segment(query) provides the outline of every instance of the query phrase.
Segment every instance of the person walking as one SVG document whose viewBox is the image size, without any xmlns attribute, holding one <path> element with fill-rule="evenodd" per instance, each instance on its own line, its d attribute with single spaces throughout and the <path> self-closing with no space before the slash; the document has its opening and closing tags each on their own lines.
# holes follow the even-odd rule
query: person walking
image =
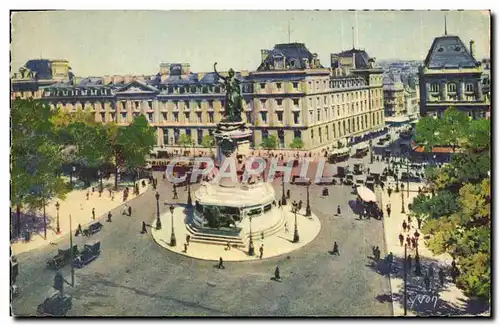
<svg viewBox="0 0 500 326">
<path fill-rule="evenodd" d="M 132 209 L 130 205 L 128 207 L 128 216 L 131 216 L 132 212 Z"/>
<path fill-rule="evenodd" d="M 219 259 L 218 268 L 221 269 L 225 269 L 225 266 L 223 264 L 223 259 L 221 256 Z"/>
<path fill-rule="evenodd" d="M 407 257 L 407 271 L 411 272 L 412 264 L 412 257 L 413 256 L 409 255 Z"/>
<path fill-rule="evenodd" d="M 413 249 L 415 249 L 417 247 L 416 242 L 416 240 L 413 236 L 411 239 L 411 244 Z"/>
<path fill-rule="evenodd" d="M 186 243 L 184 243 L 184 253 L 187 253 L 188 248 L 188 244 Z"/>
<path fill-rule="evenodd" d="M 259 259 L 262 259 L 263 258 L 264 246 L 263 244 L 262 244 L 259 249 L 259 253 L 260 253 Z"/>
<path fill-rule="evenodd" d="M 78 224 L 77 230 L 76 231 L 75 236 L 76 238 L 79 234 L 83 234 L 83 233 L 82 229 L 81 224 Z"/>
<path fill-rule="evenodd" d="M 341 255 L 339 253 L 339 248 L 337 243 L 335 240 L 333 248 L 333 254 L 335 255 L 339 255 L 337 256 Z"/>
<path fill-rule="evenodd" d="M 285 222 L 284 227 L 284 231 L 285 233 L 289 233 L 289 231 L 288 227 L 287 222 Z"/>
<path fill-rule="evenodd" d="M 274 276 L 274 280 L 279 281 L 281 280 L 280 276 L 280 272 L 279 267 L 278 265 L 275 270 Z"/>
<path fill-rule="evenodd" d="M 399 236 L 400 246 L 403 246 L 404 242 L 404 236 L 402 234 L 401 232 Z"/>
<path fill-rule="evenodd" d="M 111 212 L 108 212 L 107 218 L 107 222 L 112 222 L 112 216 Z"/>
<path fill-rule="evenodd" d="M 290 199 L 290 189 L 287 189 L 286 194 L 287 199 Z"/>
<path fill-rule="evenodd" d="M 403 231 L 406 231 L 407 227 L 407 224 L 405 219 L 402 224 Z"/>
<path fill-rule="evenodd" d="M 89 200 L 89 194 L 90 196 L 89 191 L 87 191 L 86 196 L 86 200 Z"/>
<path fill-rule="evenodd" d="M 390 198 L 392 191 L 392 190 L 389 186 L 387 190 L 387 191 L 389 198 Z"/>
<path fill-rule="evenodd" d="M 173 193 L 173 197 L 174 201 L 176 199 L 178 199 L 178 194 L 176 188 L 174 188 Z"/>
<path fill-rule="evenodd" d="M 190 234 L 186 235 L 186 242 L 189 247 L 190 241 L 190 235 L 188 235 Z"/>
<path fill-rule="evenodd" d="M 381 252 L 378 246 L 375 249 L 375 257 L 376 261 L 379 261 L 380 259 Z"/>
<path fill-rule="evenodd" d="M 387 212 L 387 216 L 390 217 L 391 211 L 390 205 L 385 206 L 387 207 L 386 210 Z"/>
<path fill-rule="evenodd" d="M 110 188 L 108 188 L 109 197 L 112 197 L 112 189 Z"/>
<path fill-rule="evenodd" d="M 95 220 L 95 208 L 92 208 L 92 219 Z"/>
<path fill-rule="evenodd" d="M 341 208 L 339 204 L 337 207 L 337 216 L 340 216 L 341 214 Z"/>
<path fill-rule="evenodd" d="M 281 200 L 278 200 L 278 208 L 281 208 L 282 207 L 282 203 Z"/>
<path fill-rule="evenodd" d="M 143 220 L 142 222 L 142 227 L 141 234 L 147 233 L 146 224 Z"/>
</svg>

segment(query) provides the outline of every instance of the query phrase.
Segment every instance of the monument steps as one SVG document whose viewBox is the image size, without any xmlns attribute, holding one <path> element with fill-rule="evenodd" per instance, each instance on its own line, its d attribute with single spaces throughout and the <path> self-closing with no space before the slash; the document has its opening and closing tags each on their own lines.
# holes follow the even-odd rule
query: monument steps
<svg viewBox="0 0 500 326">
<path fill-rule="evenodd" d="M 273 235 L 281 231 L 284 227 L 285 222 L 287 221 L 284 216 L 286 215 L 282 214 L 280 219 L 279 222 L 272 226 L 266 229 L 260 231 L 256 231 L 252 232 L 252 238 L 255 239 L 261 239 L 262 237 L 262 233 L 264 233 L 264 239 Z M 250 237 L 250 236 L 249 232 L 245 237 L 245 242 L 248 242 Z"/>
<path fill-rule="evenodd" d="M 210 234 L 198 232 L 198 228 L 194 225 L 186 223 L 186 228 L 191 237 L 190 240 L 191 242 L 211 244 L 220 245 L 227 245 L 228 241 L 232 246 L 245 247 L 245 244 L 241 237 L 224 235 Z"/>
</svg>

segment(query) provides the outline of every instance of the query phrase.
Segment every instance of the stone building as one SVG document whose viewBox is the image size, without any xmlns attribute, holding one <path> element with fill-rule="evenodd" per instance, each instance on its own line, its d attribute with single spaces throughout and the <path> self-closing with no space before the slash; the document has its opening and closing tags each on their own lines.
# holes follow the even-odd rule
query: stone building
<svg viewBox="0 0 500 326">
<path fill-rule="evenodd" d="M 401 117 L 407 115 L 405 103 L 405 88 L 403 84 L 399 75 L 393 74 L 389 74 L 383 77 L 383 82 L 384 104 L 384 111 L 385 117 Z"/>
<path fill-rule="evenodd" d="M 288 148 L 294 138 L 301 138 L 305 149 L 310 149 L 335 146 L 340 142 L 384 128 L 382 78 L 382 70 L 373 67 L 373 61 L 364 51 L 355 49 L 332 55 L 332 68 L 323 68 L 317 55 L 312 53 L 302 43 L 276 44 L 273 50 L 261 50 L 262 61 L 255 72 L 242 71 L 236 74 L 242 85 L 243 107 L 242 118 L 254 131 L 253 147 L 258 148 L 264 137 L 275 133 L 281 148 Z M 74 112 L 78 110 L 87 110 L 94 113 L 96 121 L 106 123 L 112 121 L 120 125 L 129 124 L 136 115 L 144 115 L 157 132 L 157 149 L 177 145 L 180 134 L 190 135 L 196 147 L 201 144 L 203 136 L 212 134 L 223 115 L 224 92 L 215 73 L 191 73 L 189 64 L 161 63 L 158 74 L 149 76 L 109 76 L 80 78 L 73 76 L 67 61 L 31 60 L 12 77 L 11 96 L 42 98 L 52 107 Z"/>
<path fill-rule="evenodd" d="M 482 76 L 483 70 L 480 63 L 474 58 L 473 41 L 469 42 L 469 48 L 466 47 L 458 36 L 445 35 L 435 38 L 424 62 L 419 71 L 420 95 L 420 116 L 430 115 L 440 117 L 447 108 L 451 106 L 455 107 L 459 110 L 465 112 L 472 118 L 483 118 L 489 116 L 490 104 L 489 98 L 483 92 Z"/>
</svg>

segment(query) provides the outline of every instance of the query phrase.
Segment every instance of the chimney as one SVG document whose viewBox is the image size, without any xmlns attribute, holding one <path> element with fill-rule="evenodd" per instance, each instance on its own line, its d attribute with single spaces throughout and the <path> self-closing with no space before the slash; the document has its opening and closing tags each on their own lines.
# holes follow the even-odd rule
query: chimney
<svg viewBox="0 0 500 326">
<path fill-rule="evenodd" d="M 474 54 L 473 49 L 474 41 L 472 40 L 471 39 L 469 43 L 470 49 L 470 53 L 473 58 L 474 58 Z"/>
<path fill-rule="evenodd" d="M 353 69 L 356 69 L 355 54 L 354 52 L 352 55 L 352 65 Z"/>
<path fill-rule="evenodd" d="M 265 61 L 269 54 L 269 50 L 263 49 L 261 49 L 261 63 L 263 63 Z"/>
</svg>

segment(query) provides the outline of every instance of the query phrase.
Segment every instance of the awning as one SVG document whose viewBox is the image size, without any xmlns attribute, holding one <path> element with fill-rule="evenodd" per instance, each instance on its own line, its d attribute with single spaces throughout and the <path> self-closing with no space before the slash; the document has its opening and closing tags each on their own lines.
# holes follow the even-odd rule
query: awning
<svg viewBox="0 0 500 326">
<path fill-rule="evenodd" d="M 377 202 L 377 199 L 375 193 L 371 190 L 365 186 L 360 186 L 358 187 L 357 188 L 357 193 L 358 195 L 363 201 L 368 202 Z"/>
</svg>

